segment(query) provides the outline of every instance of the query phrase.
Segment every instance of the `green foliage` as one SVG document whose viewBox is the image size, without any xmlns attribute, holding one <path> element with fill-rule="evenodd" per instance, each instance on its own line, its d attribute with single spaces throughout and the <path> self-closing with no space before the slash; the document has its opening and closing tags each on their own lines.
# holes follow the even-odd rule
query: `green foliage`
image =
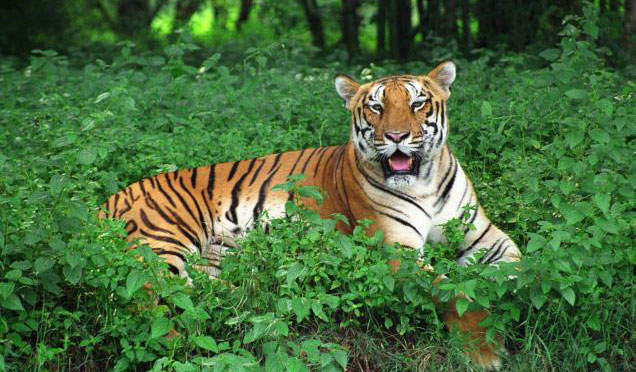
<svg viewBox="0 0 636 372">
<path fill-rule="evenodd" d="M 334 228 L 341 215 L 325 221 L 302 206 L 301 198 L 321 198 L 320 190 L 298 187 L 297 178 L 280 187 L 299 196 L 287 206 L 288 218 L 270 221 L 269 234 L 258 226 L 223 261 L 222 281 L 213 281 L 191 269 L 194 286 L 189 288 L 183 279 L 166 274 L 166 266 L 145 246 L 129 251 L 122 223 L 95 219 L 99 202 L 126 184 L 160 172 L 302 148 L 344 143 L 350 133 L 348 116 L 332 89 L 334 66 L 311 68 L 281 44 L 245 52 L 243 63 L 226 67 L 216 53 L 197 63 L 189 57 L 196 47 L 186 33 L 160 55 L 137 53 L 134 43 L 121 43 L 119 55 L 110 62 L 98 60 L 77 70 L 55 51 L 35 51 L 29 67 L 17 71 L 1 60 L 0 144 L 0 370 L 304 371 L 340 371 L 368 364 L 375 370 L 459 370 L 466 363 L 458 347 L 449 347 L 436 313 L 458 292 L 470 299 L 457 301 L 458 312 L 486 308 L 494 314 L 487 322 L 503 334 L 510 353 L 507 364 L 512 371 L 627 371 L 634 357 L 634 293 L 636 177 L 633 164 L 636 112 L 633 102 L 636 85 L 620 72 L 607 67 L 594 41 L 602 35 L 591 7 L 580 17 L 567 17 L 559 45 L 540 53 L 548 68 L 528 69 L 538 57 L 519 54 L 496 60 L 487 55 L 473 62 L 459 61 L 458 79 L 449 104 L 452 126 L 451 145 L 474 182 L 487 213 L 518 242 L 526 256 L 517 264 L 455 266 L 453 253 L 462 238 L 464 221 L 452 220 L 445 227 L 448 243 L 428 245 L 422 258 L 413 250 L 382 244 L 382 235 L 367 236 L 368 221 L 362 221 L 349 237 Z M 391 72 L 425 72 L 423 65 L 363 66 L 363 81 Z M 401 260 L 400 270 L 392 274 L 386 261 Z M 438 285 L 431 285 L 438 273 L 448 277 Z M 421 264 L 432 264 L 434 273 L 420 270 Z M 434 307 L 432 293 L 443 302 Z"/>
</svg>

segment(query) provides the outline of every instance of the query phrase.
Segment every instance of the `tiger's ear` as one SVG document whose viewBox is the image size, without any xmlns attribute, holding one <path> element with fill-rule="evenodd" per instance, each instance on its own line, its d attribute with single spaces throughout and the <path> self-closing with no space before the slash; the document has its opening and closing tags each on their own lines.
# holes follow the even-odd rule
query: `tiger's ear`
<svg viewBox="0 0 636 372">
<path fill-rule="evenodd" d="M 438 64 L 432 71 L 428 73 L 428 77 L 437 84 L 450 96 L 450 85 L 454 82 L 456 74 L 456 67 L 454 63 L 450 61 L 445 61 Z"/>
<path fill-rule="evenodd" d="M 335 87 L 338 94 L 345 102 L 345 106 L 350 109 L 349 105 L 351 100 L 359 89 L 360 84 L 356 82 L 348 76 L 343 74 L 336 74 L 334 81 Z"/>
</svg>

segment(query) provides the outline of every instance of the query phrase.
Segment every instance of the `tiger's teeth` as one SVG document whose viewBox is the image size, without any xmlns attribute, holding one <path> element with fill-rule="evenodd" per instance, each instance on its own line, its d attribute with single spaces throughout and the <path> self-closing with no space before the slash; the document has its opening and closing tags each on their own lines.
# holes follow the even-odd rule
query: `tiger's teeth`
<svg viewBox="0 0 636 372">
<path fill-rule="evenodd" d="M 408 161 L 409 170 L 410 169 L 412 169 L 413 162 L 413 158 L 411 156 Z"/>
</svg>

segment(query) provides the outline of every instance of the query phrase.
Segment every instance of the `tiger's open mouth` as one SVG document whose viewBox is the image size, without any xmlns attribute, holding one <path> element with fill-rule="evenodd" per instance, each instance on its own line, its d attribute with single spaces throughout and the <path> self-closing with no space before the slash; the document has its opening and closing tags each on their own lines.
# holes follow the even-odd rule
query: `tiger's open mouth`
<svg viewBox="0 0 636 372">
<path fill-rule="evenodd" d="M 381 161 L 385 177 L 386 178 L 396 175 L 417 175 L 419 167 L 419 159 L 413 156 L 409 156 L 403 153 L 398 150 L 394 154 L 387 158 L 385 158 Z"/>
</svg>

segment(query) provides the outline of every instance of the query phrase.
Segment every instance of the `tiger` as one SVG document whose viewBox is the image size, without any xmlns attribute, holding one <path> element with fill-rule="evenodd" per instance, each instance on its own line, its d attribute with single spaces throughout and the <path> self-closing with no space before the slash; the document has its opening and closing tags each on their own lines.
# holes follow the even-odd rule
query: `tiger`
<svg viewBox="0 0 636 372">
<path fill-rule="evenodd" d="M 312 199 L 304 200 L 304 204 L 326 218 L 340 213 L 351 223 L 338 222 L 337 227 L 342 233 L 350 234 L 358 221 L 373 220 L 368 232 L 383 231 L 384 241 L 423 251 L 427 241 L 444 242 L 443 224 L 468 212 L 468 222 L 476 228 L 467 231 L 456 260 L 458 265 L 467 265 L 476 251 L 486 249 L 480 261 L 487 264 L 516 261 L 521 257 L 519 249 L 510 237 L 491 222 L 478 202 L 473 186 L 448 144 L 450 124 L 446 105 L 456 74 L 456 65 L 449 60 L 436 65 L 427 75 L 395 75 L 362 84 L 347 75 L 337 74 L 334 79 L 335 89 L 351 116 L 350 141 L 344 145 L 313 148 L 275 154 L 252 159 L 211 165 L 160 174 L 134 183 L 107 199 L 98 217 L 124 220 L 129 241 L 137 240 L 148 246 L 165 261 L 176 275 L 188 278 L 185 266 L 188 255 L 195 254 L 207 259 L 207 265 L 197 267 L 214 279 L 220 275 L 222 258 L 227 248 L 238 248 L 238 239 L 257 224 L 264 211 L 271 218 L 285 216 L 285 203 L 293 199 L 292 193 L 273 188 L 295 174 L 305 174 L 301 186 L 317 186 L 328 195 L 320 205 Z M 448 328 L 456 326 L 474 338 L 483 339 L 485 332 L 478 324 L 488 313 L 468 312 L 460 318 L 452 305 L 443 318 Z M 481 346 L 470 357 L 483 367 L 498 368 L 501 364 L 497 348 L 482 341 Z"/>
</svg>

